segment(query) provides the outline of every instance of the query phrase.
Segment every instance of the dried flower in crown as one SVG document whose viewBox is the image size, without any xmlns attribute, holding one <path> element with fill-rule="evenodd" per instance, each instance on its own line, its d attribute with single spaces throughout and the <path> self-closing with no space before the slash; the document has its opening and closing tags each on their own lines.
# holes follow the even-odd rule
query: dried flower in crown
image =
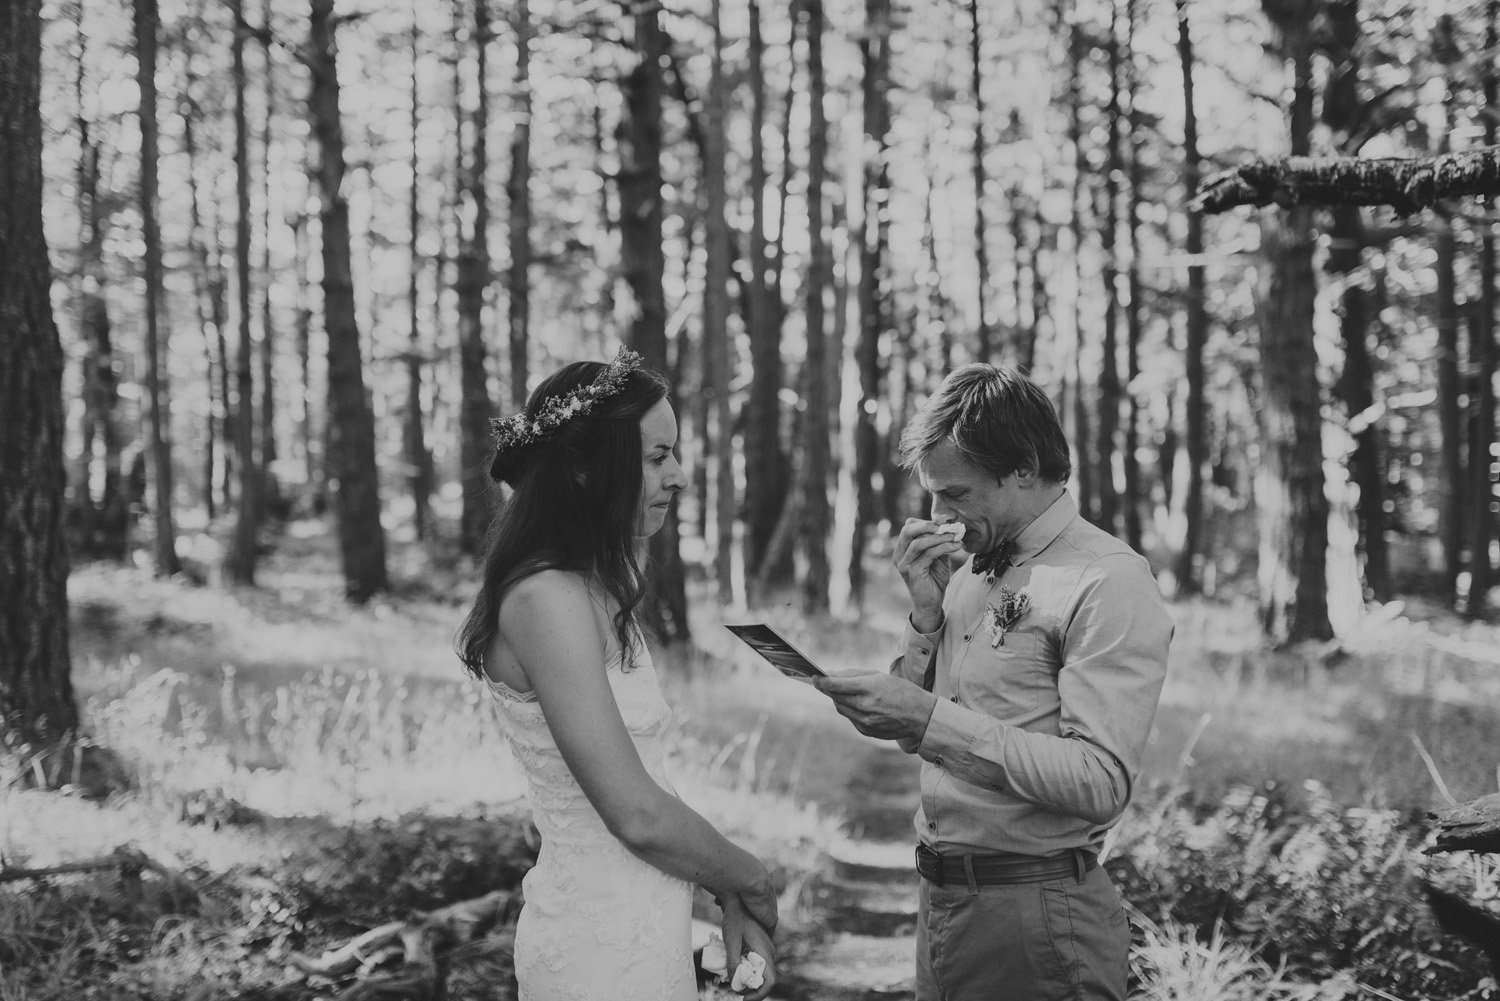
<svg viewBox="0 0 1500 1001">
<path fill-rule="evenodd" d="M 589 414 L 596 402 L 621 392 L 628 374 L 641 365 L 642 359 L 638 353 L 622 347 L 614 359 L 591 384 L 561 395 L 548 397 L 541 405 L 535 415 L 529 417 L 524 411 L 504 418 L 491 419 L 490 426 L 498 454 L 524 447 L 549 439 L 572 418 Z"/>
</svg>

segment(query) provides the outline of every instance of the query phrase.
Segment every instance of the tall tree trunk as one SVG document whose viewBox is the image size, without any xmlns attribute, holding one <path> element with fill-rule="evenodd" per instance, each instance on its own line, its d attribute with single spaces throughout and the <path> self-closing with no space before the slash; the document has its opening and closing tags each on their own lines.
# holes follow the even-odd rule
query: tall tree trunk
<svg viewBox="0 0 1500 1001">
<path fill-rule="evenodd" d="M 625 79 L 624 112 L 617 138 L 620 167 L 618 177 L 623 275 L 632 295 L 634 308 L 628 343 L 641 354 L 646 365 L 664 372 L 668 370 L 665 299 L 663 285 L 665 266 L 662 238 L 663 208 L 661 197 L 662 104 L 665 88 L 662 64 L 667 53 L 666 38 L 660 24 L 658 7 L 647 5 L 633 13 L 635 64 Z M 678 544 L 678 528 L 675 512 L 660 532 L 651 537 L 649 574 L 655 599 L 647 617 L 665 641 L 689 639 L 684 569 Z"/>
<path fill-rule="evenodd" d="M 0 477 L 0 747 L 27 757 L 64 741 L 78 728 L 79 716 L 70 679 L 67 588 L 68 559 L 63 529 L 65 478 L 63 454 L 64 414 L 61 387 L 64 358 L 50 303 L 51 272 L 43 230 L 42 123 L 40 113 L 41 18 L 39 0 L 20 0 L 0 7 L 0 112 L 0 188 L 6 195 L 0 215 L 0 361 L 0 466 L 6 473 Z"/>
<path fill-rule="evenodd" d="M 1456 250 L 1452 219 L 1440 216 L 1433 221 L 1436 256 L 1436 307 L 1437 349 L 1435 361 L 1438 396 L 1437 402 L 1441 437 L 1441 467 L 1440 532 L 1443 556 L 1442 589 L 1450 604 L 1456 600 L 1458 576 L 1462 568 L 1464 484 L 1459 368 L 1459 311 L 1455 272 Z M 1445 100 L 1443 132 L 1436 153 L 1447 152 L 1452 118 L 1452 96 Z"/>
<path fill-rule="evenodd" d="M 1144 306 L 1142 299 L 1144 288 L 1140 272 L 1141 242 L 1140 237 L 1142 188 L 1145 176 L 1141 161 L 1144 144 L 1140 134 L 1142 127 L 1137 111 L 1138 73 L 1135 48 L 1136 0 L 1126 0 L 1124 71 L 1126 84 L 1129 165 L 1128 170 L 1129 191 L 1126 209 L 1129 255 L 1126 275 L 1129 303 L 1126 313 L 1127 338 L 1126 351 L 1126 424 L 1124 429 L 1122 453 L 1124 477 L 1124 529 L 1126 542 L 1138 552 L 1144 550 L 1141 508 L 1145 501 L 1137 452 L 1142 418 L 1137 381 L 1140 374 L 1140 345 L 1142 334 Z"/>
<path fill-rule="evenodd" d="M 325 465 L 320 444 L 323 440 L 317 429 L 316 416 L 311 403 L 314 398 L 313 387 L 311 349 L 312 301 L 308 272 L 311 254 L 310 243 L 310 218 L 304 212 L 296 218 L 294 234 L 294 272 L 297 277 L 297 304 L 295 330 L 301 387 L 301 411 L 298 429 L 298 436 L 303 455 L 307 495 L 314 511 L 321 514 L 326 507 L 326 484 Z"/>
<path fill-rule="evenodd" d="M 1185 250 L 1189 258 L 1186 315 L 1185 371 L 1187 384 L 1185 411 L 1185 447 L 1188 471 L 1184 509 L 1185 531 L 1176 566 L 1177 585 L 1180 595 L 1200 594 L 1202 587 L 1203 491 L 1204 469 L 1207 456 L 1204 357 L 1208 331 L 1205 271 L 1201 258 L 1204 249 L 1202 211 L 1190 204 L 1187 210 Z M 1194 87 L 1195 62 L 1188 13 L 1188 0 L 1176 0 L 1178 27 L 1178 50 L 1183 80 L 1184 108 L 1184 188 L 1189 203 L 1196 190 L 1203 169 L 1199 152 Z"/>
<path fill-rule="evenodd" d="M 312 90 L 309 101 L 312 129 L 320 150 L 317 178 L 319 188 L 325 322 L 328 344 L 327 380 L 328 388 L 327 468 L 332 481 L 346 593 L 351 600 L 362 603 L 388 587 L 373 415 L 364 384 L 359 331 L 355 315 L 348 206 L 341 189 L 345 167 L 340 111 L 333 0 L 313 0 L 309 45 Z"/>
<path fill-rule="evenodd" d="M 461 229 L 456 279 L 459 316 L 460 402 L 460 456 L 463 491 L 460 538 L 465 552 L 479 554 L 492 510 L 490 483 L 487 470 L 490 448 L 488 423 L 492 413 L 483 318 L 485 293 L 492 277 L 488 243 L 489 209 L 486 182 L 488 171 L 487 148 L 488 116 L 487 54 L 491 38 L 489 0 L 473 0 L 478 90 L 472 122 L 468 161 L 462 195 Z"/>
<path fill-rule="evenodd" d="M 1374 368 L 1368 345 L 1369 311 L 1362 282 L 1348 278 L 1361 268 L 1365 238 L 1365 224 L 1358 206 L 1334 206 L 1325 271 L 1345 279 L 1340 305 L 1344 368 L 1333 389 L 1342 402 L 1356 446 L 1348 460 L 1348 477 L 1358 490 L 1354 511 L 1357 530 L 1357 544 L 1367 594 L 1382 603 L 1392 597 L 1385 537 L 1384 474 L 1380 446 L 1381 428 L 1374 415 Z M 1328 39 L 1325 46 L 1331 65 L 1322 104 L 1322 119 L 1336 136 L 1347 136 L 1358 124 L 1363 107 L 1359 90 L 1361 68 L 1358 53 L 1360 34 L 1358 0 L 1328 0 L 1323 7 Z M 1354 156 L 1357 149 L 1343 151 Z"/>
<path fill-rule="evenodd" d="M 158 135 L 155 76 L 159 18 L 156 0 L 134 0 L 137 77 L 140 99 L 141 157 L 140 203 L 144 245 L 146 376 L 149 405 L 149 439 L 155 490 L 153 511 L 155 532 L 154 549 L 156 574 L 169 577 L 182 570 L 175 546 L 170 422 L 166 384 L 160 359 L 165 352 L 168 336 L 161 321 L 162 275 L 162 249 L 157 213 Z"/>
<path fill-rule="evenodd" d="M 1320 397 L 1313 334 L 1316 287 L 1312 209 L 1297 207 L 1261 216 L 1262 265 L 1257 300 L 1262 386 L 1258 408 L 1261 450 L 1254 483 L 1259 529 L 1260 614 L 1265 634 L 1277 643 L 1331 638 L 1326 586 L 1326 557 L 1329 508 L 1322 467 Z M 1311 11 L 1297 4 L 1280 7 L 1280 52 L 1291 63 L 1295 78 L 1290 130 L 1292 155 L 1305 155 L 1310 145 L 1313 109 Z"/>
<path fill-rule="evenodd" d="M 723 606 L 734 603 L 732 567 L 735 516 L 737 508 L 734 469 L 734 421 L 731 407 L 732 349 L 727 321 L 730 254 L 725 183 L 726 99 L 722 60 L 723 41 L 719 13 L 719 0 L 710 0 L 710 23 L 713 39 L 702 174 L 705 215 L 705 271 L 704 304 L 705 390 L 714 400 L 715 508 L 716 543 L 714 564 L 718 598 Z M 752 267 L 762 266 L 753 260 Z"/>
<path fill-rule="evenodd" d="M 1096 444 L 1092 431 L 1083 368 L 1085 333 L 1082 319 L 1083 255 L 1085 197 L 1088 159 L 1083 143 L 1082 97 L 1082 73 L 1085 62 L 1086 42 L 1083 33 L 1077 25 L 1062 19 L 1068 30 L 1068 74 L 1069 140 L 1074 159 L 1070 196 L 1069 228 L 1073 285 L 1071 316 L 1074 338 L 1071 379 L 1074 387 L 1072 412 L 1073 436 L 1079 508 L 1084 517 L 1097 524 L 1099 520 L 1099 492 L 1095 483 L 1097 464 L 1094 454 Z"/>
<path fill-rule="evenodd" d="M 195 122 L 199 114 L 195 96 L 196 83 L 191 52 L 183 58 L 184 90 L 181 101 L 181 115 L 183 122 L 183 151 L 187 158 L 187 174 L 190 220 L 188 239 L 192 268 L 196 318 L 203 338 L 205 387 L 208 401 L 202 458 L 204 504 L 210 523 L 215 519 L 217 507 L 218 443 L 228 402 L 219 395 L 218 373 L 223 361 L 215 352 L 223 320 L 214 272 L 217 265 L 210 258 L 202 215 L 198 181 L 197 144 Z"/>
<path fill-rule="evenodd" d="M 256 428 L 252 369 L 253 345 L 251 330 L 251 239 L 248 116 L 246 106 L 245 36 L 248 30 L 243 18 L 243 0 L 229 0 L 233 24 L 232 73 L 234 100 L 236 223 L 235 259 L 236 271 L 236 311 L 239 339 L 236 361 L 236 399 L 235 446 L 240 476 L 240 491 L 235 532 L 225 565 L 227 575 L 239 584 L 254 585 L 258 551 L 258 532 L 260 517 L 260 472 L 254 446 Z"/>
<path fill-rule="evenodd" d="M 762 567 L 771 537 L 776 529 L 787 493 L 786 458 L 782 445 L 780 395 L 783 372 L 781 357 L 781 310 L 779 297 L 774 305 L 769 299 L 765 201 L 766 171 L 763 139 L 766 97 L 759 3 L 749 0 L 750 155 L 750 193 L 749 276 L 746 285 L 746 327 L 749 335 L 752 371 L 744 433 L 745 469 L 746 551 L 745 568 L 760 578 L 784 582 L 790 574 L 790 563 L 783 558 L 776 567 Z"/>
<path fill-rule="evenodd" d="M 258 465 L 261 515 L 281 509 L 280 490 L 275 474 L 275 465 L 278 455 L 275 428 L 275 360 L 278 341 L 271 291 L 276 284 L 272 261 L 272 199 L 276 186 L 272 183 L 271 160 L 272 138 L 275 132 L 275 72 L 272 53 L 274 45 L 271 0 L 262 0 L 262 17 L 263 90 L 265 113 L 261 138 L 263 201 L 263 242 L 261 264 L 261 310 L 262 332 L 260 357 L 261 369 L 260 396 L 260 461 Z"/>
<path fill-rule="evenodd" d="M 422 346 L 420 320 L 420 292 L 423 258 L 419 248 L 421 220 L 420 202 L 421 176 L 419 129 L 421 106 L 418 69 L 421 61 L 420 30 L 415 16 L 419 8 L 414 5 L 412 33 L 412 70 L 410 91 L 411 175 L 408 216 L 409 230 L 408 346 L 406 351 L 407 397 L 403 426 L 403 446 L 413 504 L 413 527 L 419 541 L 428 538 L 432 484 L 431 458 L 425 440 L 422 388 L 425 353 Z"/>
<path fill-rule="evenodd" d="M 801 488 L 805 493 L 803 535 L 806 568 L 802 586 L 804 607 L 809 614 L 828 610 L 831 571 L 827 548 L 832 528 L 832 511 L 828 494 L 831 475 L 831 432 L 828 413 L 835 406 L 830 389 L 830 344 L 823 300 L 831 280 L 831 263 L 825 232 L 823 200 L 828 150 L 828 124 L 825 113 L 826 84 L 822 53 L 824 18 L 822 0 L 804 0 L 808 71 L 809 111 L 807 205 L 808 216 L 809 262 L 805 304 L 806 339 L 806 405 L 804 415 L 805 474 Z"/>
<path fill-rule="evenodd" d="M 530 73 L 532 27 L 529 0 L 516 0 L 513 21 L 517 50 L 515 77 L 515 97 L 518 113 L 510 146 L 510 175 L 507 181 L 509 255 L 508 290 L 510 369 L 510 389 L 512 408 L 517 411 L 526 403 L 529 371 L 529 331 L 530 301 L 529 270 L 531 262 L 530 131 L 533 102 Z"/>
<path fill-rule="evenodd" d="M 1480 241 L 1479 262 L 1479 295 L 1471 331 L 1470 361 L 1478 384 L 1473 396 L 1474 415 L 1469 464 L 1471 500 L 1468 547 L 1470 580 L 1464 615 L 1472 620 L 1483 615 L 1493 578 L 1490 549 L 1496 528 L 1493 445 L 1496 437 L 1496 401 L 1494 383 L 1497 365 L 1495 337 L 1496 253 L 1493 224 L 1484 224 Z M 1483 71 L 1485 145 L 1494 146 L 1497 134 L 1496 115 L 1500 113 L 1500 99 L 1496 99 L 1500 75 L 1490 58 Z M 1493 53 L 1500 44 L 1500 0 L 1488 0 L 1484 52 Z"/>
<path fill-rule="evenodd" d="M 1111 13 L 1107 49 L 1109 73 L 1109 99 L 1106 111 L 1107 143 L 1103 185 L 1103 217 L 1099 222 L 1103 262 L 1103 340 L 1100 372 L 1096 453 L 1098 488 L 1098 526 L 1113 534 L 1118 532 L 1119 499 L 1114 474 L 1121 392 L 1118 368 L 1118 322 L 1121 306 L 1117 280 L 1119 271 L 1117 240 L 1119 204 L 1119 179 L 1123 175 L 1122 136 L 1121 46 L 1119 36 L 1120 4 L 1125 0 L 1111 0 Z"/>
<path fill-rule="evenodd" d="M 74 479 L 72 513 L 72 543 L 77 554 L 123 561 L 128 556 L 129 502 L 123 483 L 121 456 L 122 441 L 117 414 L 119 395 L 110 321 L 105 294 L 107 276 L 103 258 L 104 216 L 98 195 L 100 150 L 86 112 L 86 38 L 83 31 L 83 0 L 77 6 L 78 64 L 75 79 L 81 154 L 77 176 L 80 256 L 75 299 L 84 348 L 82 363 L 82 416 L 80 461 Z M 102 452 L 102 495 L 96 499 L 93 493 L 96 438 Z"/>
<path fill-rule="evenodd" d="M 867 539 L 877 517 L 875 479 L 882 467 L 880 434 L 876 423 L 882 395 L 883 365 L 881 353 L 882 333 L 889 328 L 889 305 L 886 279 L 890 180 L 887 160 L 890 117 L 887 90 L 889 84 L 891 16 L 890 0 L 865 0 L 866 27 L 861 42 L 863 73 L 863 127 L 868 158 L 863 165 L 862 197 L 863 205 L 860 221 L 860 275 L 858 297 L 860 328 L 855 354 L 861 394 L 855 428 L 855 482 L 856 506 L 849 571 L 851 601 L 857 608 L 862 604 L 865 586 L 864 561 Z"/>
<path fill-rule="evenodd" d="M 993 321 L 989 311 L 990 268 L 987 245 L 988 231 L 985 210 L 988 178 L 986 164 L 987 145 L 984 132 L 986 109 L 983 93 L 983 58 L 979 0 L 967 0 L 970 23 L 970 45 L 971 81 L 975 118 L 972 146 L 972 170 L 975 198 L 975 216 L 974 233 L 976 249 L 978 322 L 975 360 L 988 363 L 994 360 Z"/>
</svg>

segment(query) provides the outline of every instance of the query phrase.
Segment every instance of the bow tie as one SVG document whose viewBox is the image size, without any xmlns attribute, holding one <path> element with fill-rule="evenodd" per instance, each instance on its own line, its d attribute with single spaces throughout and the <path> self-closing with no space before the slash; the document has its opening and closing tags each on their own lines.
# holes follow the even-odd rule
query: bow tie
<svg viewBox="0 0 1500 1001">
<path fill-rule="evenodd" d="M 992 579 L 1011 565 L 1016 547 L 1016 540 L 1012 538 L 1003 542 L 998 546 L 984 553 L 974 555 L 972 572 L 977 576 L 983 576 Z"/>
</svg>

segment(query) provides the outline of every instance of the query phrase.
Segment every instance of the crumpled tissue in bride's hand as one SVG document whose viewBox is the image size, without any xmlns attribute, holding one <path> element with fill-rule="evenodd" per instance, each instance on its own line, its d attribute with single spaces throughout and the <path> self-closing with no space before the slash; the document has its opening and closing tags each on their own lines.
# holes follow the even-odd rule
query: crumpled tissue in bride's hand
<svg viewBox="0 0 1500 1001">
<path fill-rule="evenodd" d="M 730 986 L 733 991 L 753 990 L 762 986 L 767 963 L 765 958 L 753 951 L 745 955 L 736 968 Z M 726 950 L 722 937 L 715 932 L 704 946 L 699 963 L 702 969 L 721 978 L 728 976 Z"/>
</svg>

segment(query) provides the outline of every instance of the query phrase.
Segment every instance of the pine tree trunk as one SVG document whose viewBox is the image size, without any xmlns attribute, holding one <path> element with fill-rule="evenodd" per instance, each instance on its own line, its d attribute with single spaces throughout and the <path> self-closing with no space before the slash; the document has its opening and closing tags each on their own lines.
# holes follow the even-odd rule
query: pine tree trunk
<svg viewBox="0 0 1500 1001">
<path fill-rule="evenodd" d="M 1188 470 L 1184 509 L 1185 531 L 1175 570 L 1180 595 L 1201 594 L 1204 504 L 1203 485 L 1207 448 L 1205 421 L 1205 381 L 1204 358 L 1209 322 L 1207 311 L 1205 269 L 1200 262 L 1204 247 L 1202 210 L 1188 206 L 1185 250 L 1189 258 L 1186 315 L 1185 371 L 1188 391 L 1185 406 L 1185 447 Z M 1184 184 L 1189 198 L 1196 190 L 1202 169 L 1198 142 L 1194 87 L 1195 64 L 1188 14 L 1188 0 L 1176 0 L 1178 23 L 1178 52 L 1182 70 L 1185 112 L 1184 127 Z"/>
<path fill-rule="evenodd" d="M 625 79 L 624 110 L 617 142 L 620 166 L 618 177 L 623 275 L 635 301 L 629 336 L 630 346 L 642 355 L 645 365 L 668 372 L 665 299 L 663 284 L 665 265 L 662 238 L 663 212 L 661 193 L 662 104 L 665 90 L 662 64 L 668 50 L 657 7 L 648 5 L 633 14 L 635 64 Z M 649 576 L 655 598 L 647 619 L 665 641 L 689 639 L 684 571 L 678 544 L 678 529 L 675 513 L 650 540 Z"/>
<path fill-rule="evenodd" d="M 156 0 L 134 0 L 137 77 L 140 100 L 141 158 L 140 202 L 144 245 L 146 376 L 149 405 L 149 432 L 151 463 L 155 489 L 153 509 L 155 572 L 160 576 L 171 576 L 182 570 L 175 545 L 170 421 L 166 380 L 160 358 L 165 355 L 168 336 L 162 321 L 162 247 L 157 213 L 158 183 L 157 179 L 158 139 L 155 75 L 159 18 Z"/>
<path fill-rule="evenodd" d="M 221 434 L 227 401 L 219 396 L 218 372 L 221 361 L 216 355 L 216 343 L 222 320 L 214 292 L 216 287 L 204 230 L 197 177 L 198 172 L 196 130 L 198 108 L 195 97 L 196 81 L 192 66 L 192 57 L 189 53 L 183 61 L 184 91 L 181 110 L 183 151 L 186 156 L 190 221 L 188 241 L 192 267 L 195 313 L 203 339 L 205 387 L 209 409 L 205 422 L 203 441 L 203 499 L 209 522 L 214 521 L 217 512 L 218 440 Z"/>
<path fill-rule="evenodd" d="M 1456 249 L 1452 220 L 1445 218 L 1434 220 L 1437 349 L 1435 361 L 1438 396 L 1437 402 L 1441 440 L 1441 465 L 1440 534 L 1443 554 L 1442 589 L 1450 603 L 1456 601 L 1458 576 L 1462 568 L 1464 485 L 1459 369 L 1459 308 L 1455 275 Z M 1445 101 L 1443 138 L 1439 152 L 1446 149 L 1452 114 L 1451 97 Z"/>
<path fill-rule="evenodd" d="M 243 19 L 243 0 L 229 0 L 234 30 L 231 55 L 234 104 L 236 223 L 235 233 L 236 313 L 239 339 L 236 360 L 236 393 L 235 450 L 238 461 L 240 490 L 235 531 L 224 568 L 230 579 L 241 584 L 254 585 L 258 552 L 258 532 L 260 517 L 260 485 L 259 466 L 254 447 L 256 426 L 252 360 L 254 351 L 251 330 L 251 230 L 249 184 L 249 144 L 244 46 L 247 29 Z"/>
<path fill-rule="evenodd" d="M 1098 225 L 1101 238 L 1103 262 L 1103 337 L 1099 384 L 1096 452 L 1098 500 L 1098 525 L 1112 535 L 1118 532 L 1119 499 L 1114 474 L 1121 395 L 1118 367 L 1118 320 L 1121 307 L 1117 281 L 1119 270 L 1117 231 L 1119 208 L 1119 179 L 1123 173 L 1122 143 L 1121 50 L 1118 29 L 1120 0 L 1111 0 L 1111 16 L 1107 47 L 1109 74 L 1109 99 L 1106 111 L 1107 141 L 1103 186 L 1102 218 Z"/>
<path fill-rule="evenodd" d="M 119 398 L 111 325 L 105 294 L 107 275 L 103 259 L 104 219 L 98 191 L 100 150 L 84 112 L 86 40 L 82 27 L 84 4 L 80 1 L 77 8 L 78 52 L 75 94 L 79 110 L 78 123 L 81 154 L 77 176 L 80 258 L 75 297 L 84 348 L 82 379 L 81 450 L 73 487 L 70 546 L 75 555 L 124 561 L 128 555 L 129 501 L 124 488 L 121 457 L 122 440 L 117 413 Z M 92 491 L 96 438 L 103 453 L 102 495 L 96 500 Z"/>
<path fill-rule="evenodd" d="M 314 399 L 311 363 L 311 337 L 312 313 L 310 284 L 307 277 L 310 254 L 309 218 L 305 213 L 298 216 L 294 233 L 295 256 L 294 271 L 297 276 L 297 305 L 295 331 L 298 356 L 302 404 L 298 432 L 305 468 L 306 491 L 313 510 L 320 515 L 326 507 L 326 477 L 319 443 L 324 439 L 317 433 L 316 416 L 311 403 Z"/>
<path fill-rule="evenodd" d="M 492 494 L 487 468 L 490 455 L 489 420 L 493 414 L 488 375 L 488 355 L 483 323 L 485 292 L 492 278 L 488 243 L 489 211 L 486 183 L 488 171 L 487 148 L 488 117 L 487 54 L 491 37 L 488 0 L 473 0 L 478 89 L 462 200 L 466 203 L 457 264 L 456 287 L 459 315 L 460 403 L 460 456 L 463 491 L 460 538 L 465 552 L 479 554 L 492 512 Z"/>
<path fill-rule="evenodd" d="M 507 181 L 509 254 L 508 285 L 510 388 L 512 410 L 519 410 L 526 403 L 529 371 L 530 311 L 529 271 L 531 259 L 530 139 L 533 102 L 530 73 L 532 27 L 529 0 L 516 0 L 513 18 L 517 49 L 517 63 L 515 71 L 515 99 L 518 111 L 510 146 L 510 175 Z"/>
<path fill-rule="evenodd" d="M 891 13 L 890 0 L 865 0 L 866 27 L 861 42 L 863 70 L 863 126 L 868 158 L 863 166 L 858 303 L 860 327 L 855 353 L 861 395 L 854 432 L 855 448 L 854 482 L 856 505 L 849 569 L 850 599 L 856 608 L 862 604 L 865 586 L 864 559 L 868 537 L 877 517 L 875 479 L 882 468 L 882 445 L 876 421 L 881 404 L 883 376 L 882 335 L 889 328 L 890 306 L 887 297 L 887 253 L 890 179 L 887 160 L 890 117 L 887 90 L 889 84 Z"/>
<path fill-rule="evenodd" d="M 1261 447 L 1255 479 L 1255 495 L 1260 536 L 1259 556 L 1260 612 L 1264 633 L 1277 644 L 1331 638 L 1332 631 L 1328 616 L 1326 578 L 1329 505 L 1324 489 L 1319 382 L 1313 338 L 1313 323 L 1317 288 L 1313 265 L 1314 235 L 1311 209 L 1299 207 L 1266 214 L 1261 220 L 1262 272 L 1257 298 L 1262 388 L 1258 405 Z M 1281 46 L 1295 73 L 1290 135 L 1293 155 L 1304 155 L 1310 142 L 1313 109 L 1311 12 L 1298 7 L 1283 23 Z"/>
<path fill-rule="evenodd" d="M 713 35 L 702 175 L 705 215 L 705 272 L 704 303 L 705 389 L 714 403 L 715 509 L 716 536 L 714 565 L 719 603 L 727 606 L 734 602 L 733 574 L 734 523 L 737 508 L 734 470 L 733 415 L 731 408 L 732 348 L 728 327 L 729 238 L 725 191 L 726 99 L 722 60 L 722 35 L 719 19 L 719 0 L 710 0 L 710 27 Z"/>
<path fill-rule="evenodd" d="M 407 468 L 407 477 L 413 503 L 413 528 L 418 541 L 429 537 L 430 499 L 432 490 L 431 459 L 425 441 L 425 421 L 422 394 L 424 358 L 420 322 L 420 287 L 424 261 L 420 249 L 421 214 L 420 207 L 421 173 L 419 131 L 421 104 L 418 70 L 421 58 L 419 26 L 414 23 L 412 29 L 412 70 L 410 91 L 411 177 L 408 217 L 409 286 L 408 291 L 408 345 L 406 355 L 407 395 L 403 426 L 403 447 Z"/>
<path fill-rule="evenodd" d="M 979 0 L 969 0 L 971 82 L 975 119 L 972 147 L 971 165 L 975 194 L 975 216 L 974 233 L 976 249 L 978 319 L 975 360 L 988 363 L 994 360 L 993 321 L 989 311 L 990 268 L 987 245 L 988 229 L 985 211 L 988 176 L 985 162 L 987 147 L 984 131 L 986 108 L 984 100 L 982 71 L 983 59 Z"/>
<path fill-rule="evenodd" d="M 1496 252 L 1493 225 L 1483 225 L 1479 253 L 1479 296 L 1471 329 L 1470 362 L 1475 371 L 1477 389 L 1473 396 L 1474 415 L 1469 464 L 1471 500 L 1471 516 L 1468 539 L 1470 584 L 1463 611 L 1466 617 L 1474 620 L 1484 614 L 1488 592 L 1494 580 L 1490 551 L 1496 528 L 1493 446 L 1496 438 L 1496 401 L 1494 383 L 1497 365 L 1497 350 L 1495 342 Z M 1492 59 L 1486 65 L 1483 76 L 1485 144 L 1492 147 L 1496 141 L 1497 127 L 1495 118 L 1500 109 L 1497 91 L 1500 87 L 1499 75 Z M 1500 44 L 1500 0 L 1488 0 L 1485 52 L 1493 53 Z"/>
<path fill-rule="evenodd" d="M 805 453 L 803 546 L 807 564 L 802 586 L 804 608 L 811 614 L 828 610 L 831 572 L 827 548 L 832 528 L 832 511 L 829 498 L 832 436 L 828 417 L 834 406 L 829 369 L 830 344 L 823 301 L 831 279 L 831 263 L 826 240 L 823 201 L 828 149 L 827 123 L 824 107 L 826 89 L 822 53 L 824 20 L 822 0 L 804 0 L 808 69 L 809 110 L 807 206 L 808 214 L 809 263 L 805 304 L 807 337 L 805 422 L 803 438 Z"/>
<path fill-rule="evenodd" d="M 261 41 L 263 58 L 265 116 L 261 138 L 263 200 L 261 278 L 261 318 L 262 324 L 260 400 L 260 454 L 258 484 L 261 517 L 282 510 L 280 490 L 275 474 L 275 463 L 279 456 L 276 437 L 275 357 L 279 338 L 277 334 L 272 298 L 275 276 L 272 260 L 272 199 L 276 186 L 272 183 L 271 150 L 275 132 L 276 76 L 272 55 L 274 47 L 271 0 L 263 0 Z"/>
<path fill-rule="evenodd" d="M 763 137 L 765 117 L 764 47 L 761 32 L 759 3 L 750 0 L 749 67 L 751 113 L 749 166 L 751 211 L 749 249 L 750 274 L 746 286 L 746 328 L 749 335 L 752 369 L 744 436 L 745 465 L 746 557 L 744 566 L 758 577 L 783 582 L 790 576 L 790 563 L 783 558 L 776 567 L 762 567 L 787 494 L 786 459 L 782 445 L 780 395 L 783 372 L 781 356 L 781 301 L 771 303 L 767 281 L 767 245 L 765 219 L 765 186 L 767 182 Z"/>
<path fill-rule="evenodd" d="M 1078 26 L 1064 21 L 1068 34 L 1068 65 L 1069 143 L 1073 152 L 1073 172 L 1070 195 L 1069 227 L 1073 289 L 1070 319 L 1074 334 L 1071 379 L 1074 388 L 1071 415 L 1074 462 L 1080 513 L 1089 521 L 1099 522 L 1098 493 L 1095 484 L 1096 463 L 1083 367 L 1085 335 L 1082 319 L 1083 254 L 1085 198 L 1088 158 L 1083 144 L 1082 95 L 1082 73 L 1086 49 L 1084 37 Z"/>
<path fill-rule="evenodd" d="M 0 119 L 0 189 L 6 193 L 0 217 L 0 363 L 0 468 L 6 472 L 0 479 L 0 748 L 26 756 L 65 741 L 78 726 L 79 716 L 70 679 L 67 588 L 68 559 L 63 530 L 65 477 L 63 454 L 64 416 L 61 386 L 64 358 L 50 303 L 51 272 L 42 222 L 41 24 L 39 0 L 18 0 L 0 8 Z"/>
<path fill-rule="evenodd" d="M 346 593 L 354 602 L 363 602 L 388 587 L 378 472 L 375 459 L 374 417 L 365 391 L 359 331 L 355 315 L 348 206 L 341 189 L 345 166 L 339 101 L 333 0 L 313 0 L 309 49 L 312 90 L 309 102 L 312 129 L 320 150 L 317 178 L 319 190 L 325 320 L 328 344 L 328 397 L 327 470 L 333 489 Z"/>
<path fill-rule="evenodd" d="M 1126 348 L 1126 422 L 1123 438 L 1124 495 L 1123 500 L 1125 541 L 1138 552 L 1144 551 L 1141 509 L 1146 500 L 1143 494 L 1138 449 L 1142 416 L 1137 387 L 1140 373 L 1140 347 L 1143 323 L 1143 284 L 1140 272 L 1141 242 L 1141 204 L 1144 173 L 1141 162 L 1144 145 L 1136 105 L 1138 89 L 1138 71 L 1135 52 L 1136 0 L 1127 0 L 1125 7 L 1125 46 L 1123 70 L 1126 82 L 1129 166 L 1128 170 L 1129 190 L 1126 213 L 1129 248 L 1129 261 L 1126 274 L 1129 302 L 1126 312 L 1127 339 Z"/>
</svg>

